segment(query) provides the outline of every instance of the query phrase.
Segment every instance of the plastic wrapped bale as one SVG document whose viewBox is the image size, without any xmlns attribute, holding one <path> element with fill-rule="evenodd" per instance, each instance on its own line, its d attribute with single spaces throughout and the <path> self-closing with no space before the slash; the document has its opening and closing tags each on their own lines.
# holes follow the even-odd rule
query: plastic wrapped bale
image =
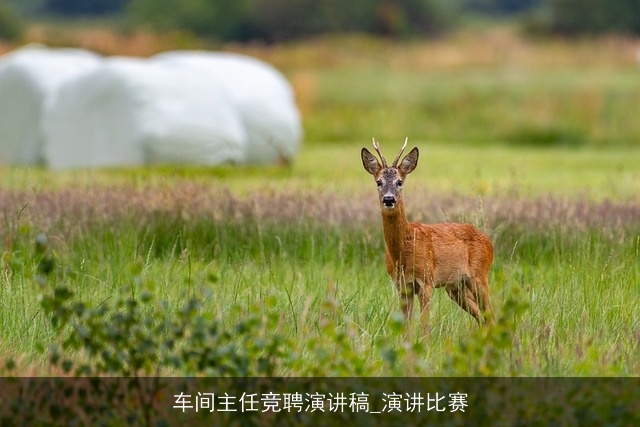
<svg viewBox="0 0 640 427">
<path fill-rule="evenodd" d="M 86 71 L 97 66 L 101 60 L 98 56 L 87 51 L 75 49 L 51 49 L 38 45 L 30 45 L 14 51 L 0 58 L 0 164 L 38 164 L 43 162 L 43 142 L 40 124 L 41 115 L 44 102 L 65 82 Z"/>
<path fill-rule="evenodd" d="M 302 135 L 302 130 L 300 114 L 296 105 L 294 93 L 289 83 L 280 72 L 270 65 L 257 59 L 239 54 L 192 51 L 173 51 L 156 55 L 150 59 L 160 63 L 191 70 L 197 74 L 203 74 L 223 85 L 240 114 L 247 133 L 246 158 L 249 163 L 256 164 L 285 163 L 291 162 L 297 153 Z"/>
<path fill-rule="evenodd" d="M 222 89 L 213 81 L 183 71 L 140 59 L 126 58 L 105 59 L 102 66 L 64 84 L 45 109 L 43 127 L 47 136 L 45 148 L 47 163 L 53 168 L 135 165 L 155 163 L 216 165 L 223 163 L 243 163 L 246 137 L 238 115 Z"/>
</svg>

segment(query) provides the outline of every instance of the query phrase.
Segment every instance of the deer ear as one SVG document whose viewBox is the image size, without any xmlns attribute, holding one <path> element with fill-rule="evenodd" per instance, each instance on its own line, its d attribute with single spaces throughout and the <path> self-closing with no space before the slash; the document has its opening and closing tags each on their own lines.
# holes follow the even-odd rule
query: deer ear
<svg viewBox="0 0 640 427">
<path fill-rule="evenodd" d="M 375 156 L 369 152 L 366 148 L 362 148 L 361 153 L 362 162 L 365 170 L 372 175 L 376 175 L 380 170 L 382 168 L 381 165 Z"/>
<path fill-rule="evenodd" d="M 409 174 L 416 168 L 418 160 L 419 154 L 418 148 L 414 147 L 403 159 L 398 167 L 401 173 L 405 175 Z"/>
</svg>

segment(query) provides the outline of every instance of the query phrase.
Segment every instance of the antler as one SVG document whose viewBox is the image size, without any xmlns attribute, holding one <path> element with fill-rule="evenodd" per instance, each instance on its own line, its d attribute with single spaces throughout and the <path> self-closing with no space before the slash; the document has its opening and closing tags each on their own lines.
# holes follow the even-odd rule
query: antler
<svg viewBox="0 0 640 427">
<path fill-rule="evenodd" d="M 405 140 L 404 144 L 401 149 L 397 156 L 395 158 L 393 162 L 392 167 L 397 167 L 397 163 L 401 156 L 403 152 L 407 145 L 408 141 L 408 137 L 406 137 Z"/>
<path fill-rule="evenodd" d="M 386 168 L 388 167 L 385 159 L 380 150 L 380 148 L 378 142 L 374 139 L 376 138 L 372 138 L 373 146 L 376 151 L 378 154 L 381 160 L 382 164 L 383 167 Z"/>
</svg>

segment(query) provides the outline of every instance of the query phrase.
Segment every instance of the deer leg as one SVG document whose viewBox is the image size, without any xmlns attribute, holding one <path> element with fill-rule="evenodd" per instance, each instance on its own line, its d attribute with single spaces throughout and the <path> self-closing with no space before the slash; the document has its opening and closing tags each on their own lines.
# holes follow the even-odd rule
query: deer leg
<svg viewBox="0 0 640 427">
<path fill-rule="evenodd" d="M 467 303 L 476 314 L 472 314 L 476 319 L 480 325 L 493 324 L 494 320 L 493 312 L 490 303 L 487 279 L 472 279 L 465 282 L 465 292 Z"/>
<path fill-rule="evenodd" d="M 446 291 L 450 298 L 463 309 L 478 321 L 480 325 L 482 321 L 479 308 L 474 295 L 469 286 L 469 281 L 465 280 L 455 287 L 447 287 Z"/>
<path fill-rule="evenodd" d="M 420 299 L 420 307 L 421 311 L 420 316 L 420 322 L 423 329 L 426 333 L 428 330 L 428 320 L 432 295 L 433 287 L 429 284 L 418 282 L 418 291 Z"/>
<path fill-rule="evenodd" d="M 477 280 L 477 299 L 480 311 L 483 316 L 484 320 L 489 324 L 494 324 L 494 317 L 492 308 L 490 302 L 488 286 L 488 278 L 483 280 Z"/>
<path fill-rule="evenodd" d="M 400 283 L 397 287 L 400 300 L 401 309 L 403 314 L 406 321 L 409 321 L 411 317 L 413 309 L 414 288 L 412 283 Z"/>
<path fill-rule="evenodd" d="M 464 294 L 464 298 L 466 309 L 476 320 L 478 324 L 482 325 L 484 319 L 480 310 L 478 301 L 478 297 L 477 286 L 475 286 L 474 282 L 470 281 L 469 282 L 465 282 L 465 286 L 463 290 Z"/>
<path fill-rule="evenodd" d="M 465 305 L 465 301 L 463 297 L 461 299 L 460 293 L 460 289 L 457 287 L 447 287 L 446 290 L 447 293 L 450 298 L 451 299 L 464 310 L 468 312 L 468 310 Z"/>
</svg>

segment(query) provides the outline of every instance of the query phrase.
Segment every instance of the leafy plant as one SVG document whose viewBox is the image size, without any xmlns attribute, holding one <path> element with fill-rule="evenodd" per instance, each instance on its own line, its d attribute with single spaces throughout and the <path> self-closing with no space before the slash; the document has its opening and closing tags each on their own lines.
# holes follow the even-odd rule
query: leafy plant
<svg viewBox="0 0 640 427">
<path fill-rule="evenodd" d="M 502 308 L 502 313 L 495 325 L 480 330 L 475 334 L 460 340 L 450 353 L 444 364 L 443 374 L 451 376 L 499 376 L 506 371 L 517 377 L 518 373 L 514 371 L 515 366 L 509 358 L 516 339 L 515 331 L 517 322 L 527 309 L 529 305 L 518 300 L 516 296 L 506 300 Z"/>
<path fill-rule="evenodd" d="M 122 416 L 121 411 L 128 417 L 139 417 L 143 425 L 152 425 L 154 420 L 154 399 L 162 386 L 161 377 L 176 373 L 184 375 L 231 376 L 265 376 L 274 375 L 277 362 L 284 349 L 285 342 L 281 334 L 270 332 L 277 330 L 278 318 L 276 314 L 263 316 L 257 307 L 249 312 L 234 307 L 229 315 L 238 319 L 231 327 L 225 327 L 220 319 L 214 319 L 201 311 L 202 303 L 193 297 L 173 313 L 167 300 L 156 301 L 152 292 L 133 286 L 123 287 L 113 302 L 108 299 L 95 307 L 78 299 L 68 286 L 58 286 L 41 296 L 41 307 L 58 334 L 59 341 L 49 346 L 49 361 L 53 367 L 77 376 L 108 376 L 129 377 L 128 386 L 123 393 L 121 382 L 100 382 L 94 385 L 111 398 L 108 404 L 115 415 Z M 105 415 L 106 407 L 98 412 L 92 403 L 84 408 L 84 416 Z M 134 400 L 134 404 L 121 404 L 123 399 L 130 403 Z"/>
</svg>

